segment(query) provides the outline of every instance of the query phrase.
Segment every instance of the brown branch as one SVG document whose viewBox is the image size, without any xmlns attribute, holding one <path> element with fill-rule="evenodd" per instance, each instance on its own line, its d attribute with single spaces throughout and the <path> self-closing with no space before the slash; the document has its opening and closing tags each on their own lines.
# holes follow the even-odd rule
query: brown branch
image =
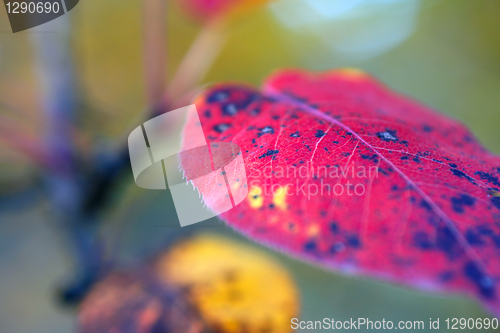
<svg viewBox="0 0 500 333">
<path fill-rule="evenodd" d="M 53 167 L 46 175 L 46 189 L 53 206 L 54 221 L 58 224 L 58 228 L 64 233 L 69 248 L 75 259 L 74 267 L 78 271 L 73 275 L 74 281 L 62 288 L 60 295 L 65 302 L 74 302 L 80 299 L 101 274 L 104 268 L 102 245 L 98 231 L 99 216 L 85 209 L 89 194 L 89 188 L 81 184 L 90 184 L 95 180 L 88 176 L 93 170 L 89 163 L 82 163 L 84 156 L 76 141 L 75 130 L 79 128 L 78 118 L 82 110 L 79 100 L 72 45 L 72 32 L 71 15 L 65 15 L 34 30 L 47 29 L 52 33 L 32 33 L 32 38 L 36 70 L 38 74 L 42 109 L 44 114 L 44 144 L 50 155 L 50 160 Z"/>
</svg>

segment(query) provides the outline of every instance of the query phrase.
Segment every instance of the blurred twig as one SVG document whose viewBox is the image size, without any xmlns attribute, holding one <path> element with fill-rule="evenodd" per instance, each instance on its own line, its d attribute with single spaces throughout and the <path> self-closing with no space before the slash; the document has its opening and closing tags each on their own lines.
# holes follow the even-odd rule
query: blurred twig
<svg viewBox="0 0 500 333">
<path fill-rule="evenodd" d="M 166 0 L 143 0 L 143 34 L 144 38 L 143 45 L 143 53 L 145 72 L 147 99 L 149 108 L 153 109 L 157 108 L 165 88 L 166 64 Z"/>
<path fill-rule="evenodd" d="M 78 116 L 77 87 L 74 72 L 73 57 L 70 40 L 71 32 L 70 15 L 65 15 L 43 26 L 55 30 L 51 33 L 35 33 L 31 35 L 35 46 L 36 64 L 39 76 L 45 125 L 45 145 L 54 167 L 46 173 L 46 183 L 49 196 L 53 204 L 53 210 L 58 224 L 67 237 L 68 245 L 76 257 L 76 281 L 63 290 L 63 297 L 67 300 L 78 300 L 98 277 L 102 268 L 102 254 L 96 230 L 96 216 L 88 215 L 83 209 L 87 189 L 85 175 L 85 167 L 82 155 L 75 141 L 74 131 L 77 127 Z"/>
<path fill-rule="evenodd" d="M 49 156 L 44 146 L 40 144 L 38 138 L 29 135 L 20 130 L 21 126 L 11 118 L 0 115 L 0 139 L 22 154 L 30 159 L 30 160 L 43 167 L 49 169 L 53 167 Z"/>
<path fill-rule="evenodd" d="M 206 24 L 202 29 L 194 41 L 178 68 L 168 86 L 166 94 L 164 96 L 164 100 L 170 101 L 174 101 L 179 97 L 184 95 L 196 87 L 206 74 L 219 54 L 226 40 L 226 21 L 221 19 L 216 19 Z"/>
</svg>

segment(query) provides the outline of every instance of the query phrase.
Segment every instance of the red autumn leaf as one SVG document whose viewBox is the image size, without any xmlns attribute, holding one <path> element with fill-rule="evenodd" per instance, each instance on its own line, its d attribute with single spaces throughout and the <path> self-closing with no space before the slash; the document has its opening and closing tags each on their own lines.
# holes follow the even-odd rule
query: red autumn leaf
<svg viewBox="0 0 500 333">
<path fill-rule="evenodd" d="M 252 238 L 282 251 L 342 272 L 371 276 L 423 289 L 444 292 L 459 292 L 475 296 L 496 314 L 500 316 L 500 158 L 485 150 L 465 126 L 431 109 L 390 90 L 368 75 L 356 70 L 339 70 L 318 74 L 296 71 L 283 71 L 270 77 L 260 92 L 246 86 L 222 85 L 205 92 L 196 103 L 207 142 L 232 142 L 240 146 L 244 158 L 249 187 L 249 197 L 235 208 L 220 216 L 228 224 Z M 199 125 L 189 118 L 182 138 L 189 143 L 190 131 Z"/>
</svg>

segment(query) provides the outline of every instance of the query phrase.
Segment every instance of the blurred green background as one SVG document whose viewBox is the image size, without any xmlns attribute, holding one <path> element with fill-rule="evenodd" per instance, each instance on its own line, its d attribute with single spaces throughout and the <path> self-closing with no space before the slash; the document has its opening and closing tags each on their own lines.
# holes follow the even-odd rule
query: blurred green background
<svg viewBox="0 0 500 333">
<path fill-rule="evenodd" d="M 358 67 L 374 75 L 394 89 L 417 99 L 467 124 L 484 145 L 496 154 L 500 153 L 500 0 L 423 0 L 353 0 L 349 5 L 335 0 L 282 0 L 240 18 L 230 26 L 229 39 L 203 82 L 242 81 L 258 86 L 270 72 L 278 68 L 297 67 L 320 70 L 338 67 Z M 127 135 L 131 126 L 136 126 L 145 107 L 144 70 L 142 56 L 141 0 L 84 0 L 72 11 L 74 59 L 84 112 L 80 120 L 83 130 L 82 146 L 88 147 L 92 144 L 108 145 Z M 0 206 L 0 332 L 16 333 L 21 332 L 53 333 L 75 331 L 75 312 L 58 306 L 54 296 L 56 286 L 72 268 L 72 262 L 52 222 L 47 202 L 32 189 L 20 199 L 6 200 Z M 325 271 L 269 251 L 289 268 L 300 287 L 302 301 L 301 316 L 305 321 L 331 317 L 339 319 L 367 317 L 373 320 L 425 320 L 441 318 L 441 327 L 447 317 L 483 317 L 489 315 L 471 300 L 426 294 L 363 279 L 348 277 Z M 129 186 L 115 209 L 107 213 L 102 232 L 123 263 L 134 263 L 156 251 L 173 235 L 180 232 L 168 193 L 152 192 Z M 0 104 L 10 106 L 10 112 L 1 106 L 0 112 L 17 119 L 26 131 L 42 136 L 39 86 L 32 42 L 34 33 L 51 33 L 50 22 L 36 32 L 11 33 L 4 7 L 0 11 Z M 3 199 L 34 186 L 39 168 L 0 141 L 0 194 Z M 168 76 L 177 67 L 190 44 L 202 26 L 168 1 Z M 247 243 L 216 219 L 189 228 L 223 233 Z"/>
</svg>

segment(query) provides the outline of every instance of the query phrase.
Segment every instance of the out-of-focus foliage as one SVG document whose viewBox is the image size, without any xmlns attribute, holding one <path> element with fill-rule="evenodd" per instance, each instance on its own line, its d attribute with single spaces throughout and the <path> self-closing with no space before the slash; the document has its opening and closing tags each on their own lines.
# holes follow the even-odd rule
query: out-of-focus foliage
<svg viewBox="0 0 500 333">
<path fill-rule="evenodd" d="M 273 13 L 282 24 L 299 36 L 307 35 L 309 40 L 313 40 L 326 51 L 322 53 L 310 53 L 307 47 L 296 50 L 310 66 L 329 60 L 321 58 L 330 54 L 337 54 L 352 61 L 366 60 L 382 54 L 403 42 L 415 31 L 418 14 L 422 8 L 420 0 L 354 0 L 350 1 L 340 0 L 288 0 L 274 3 L 270 6 Z"/>
<path fill-rule="evenodd" d="M 200 20 L 204 21 L 212 19 L 217 19 L 227 15 L 236 15 L 254 8 L 270 0 L 176 0 L 189 14 Z"/>
<path fill-rule="evenodd" d="M 295 285 L 287 271 L 267 256 L 251 248 L 217 236 L 205 235 L 199 235 L 192 239 L 180 243 L 164 255 L 159 258 L 156 265 L 158 273 L 166 284 L 178 287 L 185 291 L 202 316 L 217 332 L 234 333 L 246 332 L 251 333 L 265 332 L 274 333 L 290 332 L 290 319 L 298 315 L 298 294 Z"/>
</svg>

